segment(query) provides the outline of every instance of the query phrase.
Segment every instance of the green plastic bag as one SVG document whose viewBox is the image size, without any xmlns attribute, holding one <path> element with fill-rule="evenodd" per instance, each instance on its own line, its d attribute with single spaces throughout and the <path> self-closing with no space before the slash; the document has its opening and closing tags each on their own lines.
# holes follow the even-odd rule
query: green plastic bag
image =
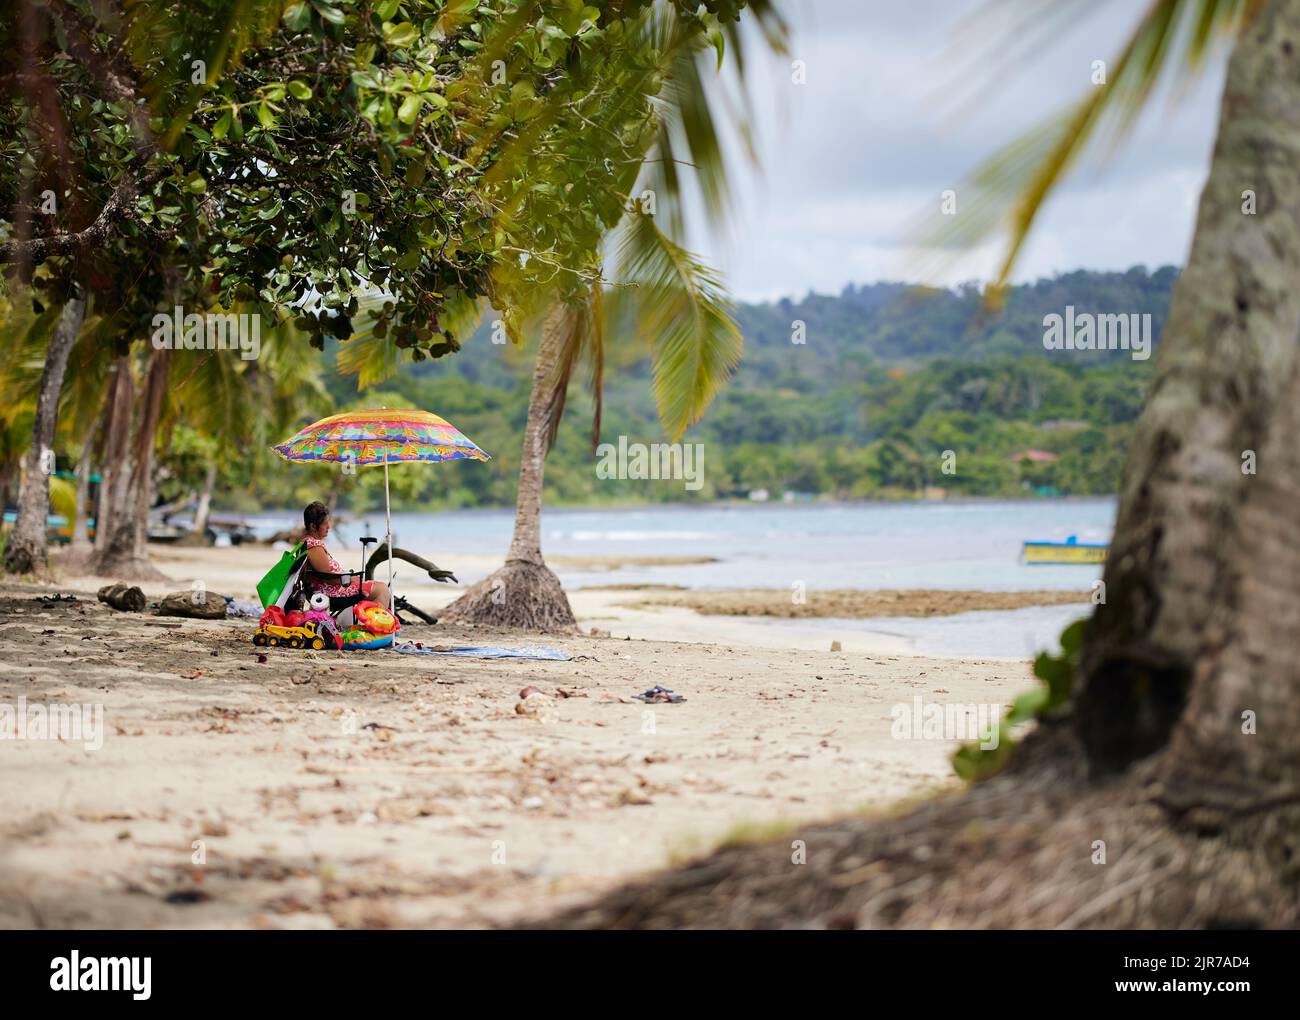
<svg viewBox="0 0 1300 1020">
<path fill-rule="evenodd" d="M 300 542 L 290 550 L 283 553 L 280 559 L 257 584 L 256 589 L 264 609 L 276 604 L 294 575 L 304 554 L 305 542 Z"/>
</svg>

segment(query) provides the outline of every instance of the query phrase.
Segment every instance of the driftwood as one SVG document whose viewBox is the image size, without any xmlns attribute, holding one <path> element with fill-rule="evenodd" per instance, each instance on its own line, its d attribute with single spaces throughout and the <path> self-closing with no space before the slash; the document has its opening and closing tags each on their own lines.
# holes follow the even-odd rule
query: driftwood
<svg viewBox="0 0 1300 1020">
<path fill-rule="evenodd" d="M 453 572 L 438 567 L 430 561 L 399 547 L 393 547 L 393 559 L 404 560 L 426 571 L 431 579 L 442 582 L 452 581 L 459 583 Z M 365 573 L 366 580 L 373 580 L 376 567 L 388 559 L 388 547 L 381 542 L 367 563 Z"/>
<path fill-rule="evenodd" d="M 137 586 L 129 586 L 123 583 L 118 583 L 100 588 L 98 592 L 98 600 L 103 602 L 120 611 L 131 612 L 140 612 L 144 610 L 146 603 L 146 599 L 142 589 Z"/>
<path fill-rule="evenodd" d="M 174 616 L 201 619 L 224 619 L 227 614 L 225 596 L 213 592 L 192 590 L 169 593 L 161 601 L 157 610 L 157 616 Z"/>
</svg>

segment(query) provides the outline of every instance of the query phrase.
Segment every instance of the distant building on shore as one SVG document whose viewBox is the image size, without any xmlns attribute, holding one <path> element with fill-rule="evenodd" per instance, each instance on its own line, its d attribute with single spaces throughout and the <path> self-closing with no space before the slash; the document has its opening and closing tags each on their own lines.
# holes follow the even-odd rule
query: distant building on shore
<svg viewBox="0 0 1300 1020">
<path fill-rule="evenodd" d="M 1014 463 L 1028 461 L 1036 463 L 1054 463 L 1060 458 L 1057 454 L 1047 451 L 1028 449 L 1008 456 L 1008 460 Z"/>
</svg>

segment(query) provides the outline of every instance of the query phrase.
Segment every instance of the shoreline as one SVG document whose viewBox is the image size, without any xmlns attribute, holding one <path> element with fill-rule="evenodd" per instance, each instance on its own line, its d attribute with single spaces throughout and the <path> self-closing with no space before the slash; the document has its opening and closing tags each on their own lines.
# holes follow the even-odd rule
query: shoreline
<svg viewBox="0 0 1300 1020">
<path fill-rule="evenodd" d="M 545 510 L 568 513 L 598 513 L 616 511 L 652 511 L 658 509 L 677 511 L 687 508 L 713 509 L 732 508 L 776 508 L 896 506 L 902 504 L 960 506 L 964 505 L 1117 502 L 1118 496 L 1112 493 L 1099 495 L 1007 496 L 954 495 L 936 498 L 922 496 L 893 498 L 847 499 L 831 497 L 792 500 L 774 499 L 759 501 L 738 498 L 702 501 L 613 502 L 608 504 L 581 504 L 547 503 Z M 398 511 L 393 515 L 480 514 L 514 515 L 513 505 L 500 506 L 430 507 L 415 511 Z M 213 510 L 213 515 L 225 518 L 301 518 L 301 508 L 284 509 L 232 510 Z M 339 523 L 354 523 L 361 518 L 382 516 L 384 511 L 381 506 L 359 510 L 338 507 L 334 512 Z"/>
<path fill-rule="evenodd" d="M 944 651 L 916 651 L 917 636 L 897 633 L 898 622 L 931 620 L 940 626 L 967 613 L 1000 612 L 1026 607 L 1077 604 L 1084 609 L 1090 593 L 1038 590 L 1029 592 L 955 591 L 940 589 L 874 590 L 866 589 L 808 590 L 804 605 L 791 605 L 791 592 L 778 589 L 685 590 L 630 580 L 625 587 L 616 582 L 619 569 L 628 564 L 680 557 L 582 557 L 587 568 L 609 577 L 607 582 L 570 589 L 566 592 L 583 634 L 595 631 L 612 637 L 772 649 L 828 650 L 834 640 L 848 653 L 932 656 L 961 659 L 963 654 Z M 153 563 L 169 580 L 138 582 L 150 600 L 199 583 L 208 591 L 240 599 L 255 599 L 255 582 L 280 555 L 262 544 L 225 548 L 152 545 Z M 397 569 L 397 590 L 421 608 L 436 614 L 465 591 L 466 584 L 436 583 L 400 560 Z M 464 578 L 485 576 L 501 565 L 500 558 L 473 554 L 440 555 L 438 564 Z M 60 580 L 46 588 L 77 592 L 91 598 L 110 579 L 61 574 L 59 554 L 50 561 Z M 977 657 L 1019 662 L 1026 656 L 987 653 Z M 565 558 L 557 555 L 549 561 L 559 567 Z"/>
</svg>

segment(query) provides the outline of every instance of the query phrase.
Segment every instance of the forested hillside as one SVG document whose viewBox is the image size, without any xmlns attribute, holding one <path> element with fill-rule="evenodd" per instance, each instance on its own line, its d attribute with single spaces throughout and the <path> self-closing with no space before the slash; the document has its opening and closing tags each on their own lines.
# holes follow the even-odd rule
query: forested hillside
<svg viewBox="0 0 1300 1020">
<path fill-rule="evenodd" d="M 704 444 L 704 485 L 692 493 L 679 482 L 599 479 L 590 442 L 590 406 L 576 381 L 559 441 L 547 464 L 548 497 L 554 504 L 743 498 L 754 489 L 845 498 L 903 498 L 941 487 L 949 495 L 1101 494 L 1113 492 L 1153 364 L 1121 352 L 1044 350 L 1043 317 L 1071 306 L 1095 314 L 1149 314 L 1157 343 L 1177 270 L 1135 268 L 1123 273 L 1075 272 L 1010 289 L 1001 312 L 990 313 L 976 287 L 929 291 L 890 282 L 848 288 L 837 296 L 815 295 L 736 309 L 745 338 L 745 359 L 731 383 L 685 441 Z M 527 352 L 491 342 L 491 322 L 486 320 L 455 355 L 416 365 L 363 394 L 332 369 L 333 348 L 327 349 L 330 389 L 339 399 L 369 406 L 409 404 L 443 413 L 494 455 L 489 465 L 445 465 L 435 471 L 401 471 L 405 496 L 440 505 L 510 504 L 530 378 Z M 666 442 L 655 420 L 648 369 L 631 337 L 618 342 L 607 370 L 603 441 Z M 304 488 L 338 480 L 277 473 L 271 480 L 250 480 L 250 499 L 269 504 L 290 502 L 300 494 L 278 491 L 285 483 Z M 369 477 L 344 480 L 343 500 L 352 486 L 376 484 Z"/>
</svg>

